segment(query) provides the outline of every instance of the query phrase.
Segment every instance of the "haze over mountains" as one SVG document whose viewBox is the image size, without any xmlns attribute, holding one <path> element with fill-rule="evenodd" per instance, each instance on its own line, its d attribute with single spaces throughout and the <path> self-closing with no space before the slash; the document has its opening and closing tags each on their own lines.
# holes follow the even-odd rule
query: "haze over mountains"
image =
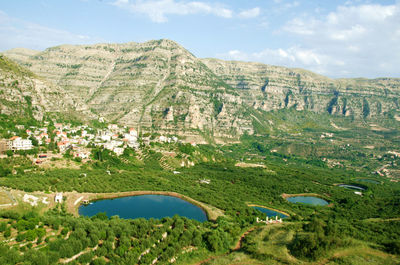
<svg viewBox="0 0 400 265">
<path fill-rule="evenodd" d="M 42 52 L 19 48 L 10 50 L 4 53 L 8 58 L 18 63 L 19 67 L 3 56 L 0 72 L 3 91 L 0 96 L 2 101 L 1 112 L 7 114 L 24 111 L 23 103 L 31 100 L 33 116 L 40 118 L 45 111 L 67 113 L 77 113 L 82 119 L 87 120 L 103 117 L 108 121 L 138 127 L 143 131 L 155 130 L 195 137 L 206 134 L 220 139 L 237 138 L 245 132 L 251 134 L 264 132 L 273 129 L 274 125 L 266 114 L 273 110 L 288 109 L 305 110 L 321 114 L 326 113 L 338 116 L 350 116 L 356 119 L 374 119 L 384 117 L 393 120 L 400 109 L 400 79 L 388 78 L 370 79 L 332 79 L 301 69 L 294 69 L 248 62 L 226 61 L 215 59 L 199 59 L 178 44 L 169 40 L 164 39 L 142 43 L 79 45 L 65 45 L 49 48 Z M 15 102 L 21 102 L 21 107 L 16 107 Z"/>
</svg>

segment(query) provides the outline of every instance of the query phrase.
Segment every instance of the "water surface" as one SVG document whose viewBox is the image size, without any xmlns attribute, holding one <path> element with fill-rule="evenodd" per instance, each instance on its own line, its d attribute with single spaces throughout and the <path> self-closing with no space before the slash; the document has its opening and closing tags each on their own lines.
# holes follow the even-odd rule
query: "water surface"
<svg viewBox="0 0 400 265">
<path fill-rule="evenodd" d="M 341 184 L 337 186 L 342 187 L 349 189 L 358 190 L 365 190 L 365 188 L 359 186 L 353 185 L 343 184 Z"/>
<path fill-rule="evenodd" d="M 251 206 L 251 207 L 264 213 L 269 217 L 272 217 L 277 216 L 282 218 L 286 218 L 289 216 L 284 214 L 267 208 L 255 206 Z"/>
<path fill-rule="evenodd" d="M 330 204 L 325 200 L 317 197 L 311 196 L 293 196 L 295 197 L 291 197 L 287 198 L 288 201 L 294 203 L 300 203 L 314 205 L 322 206 Z"/>
<path fill-rule="evenodd" d="M 376 180 L 368 179 L 357 179 L 357 181 L 364 182 L 366 182 L 376 184 L 380 184 L 380 182 Z"/>
<path fill-rule="evenodd" d="M 161 219 L 164 217 L 170 217 L 177 215 L 197 220 L 201 222 L 207 221 L 206 213 L 199 207 L 192 204 L 182 199 L 176 197 L 163 195 L 140 195 L 138 196 L 133 196 L 111 199 L 107 199 L 96 201 L 87 205 L 83 205 L 79 207 L 79 214 L 82 215 L 91 217 L 99 213 L 105 212 L 108 217 L 117 215 L 121 218 L 126 219 L 144 218 L 148 219 L 152 218 Z"/>
</svg>

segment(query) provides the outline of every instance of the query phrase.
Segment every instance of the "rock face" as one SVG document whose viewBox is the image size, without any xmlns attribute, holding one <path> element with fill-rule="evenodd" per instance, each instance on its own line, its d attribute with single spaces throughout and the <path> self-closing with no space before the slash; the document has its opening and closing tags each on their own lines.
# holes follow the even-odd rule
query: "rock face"
<svg viewBox="0 0 400 265">
<path fill-rule="evenodd" d="M 34 85 L 38 101 L 44 110 L 54 110 L 56 101 L 48 101 L 53 93 L 58 93 L 59 111 L 65 111 L 70 108 L 82 114 L 82 118 L 104 117 L 108 121 L 139 127 L 143 131 L 159 131 L 175 133 L 190 137 L 209 136 L 221 139 L 236 138 L 246 132 L 253 135 L 255 129 L 254 122 L 263 123 L 260 119 L 268 111 L 287 108 L 361 118 L 378 117 L 393 110 L 400 110 L 400 79 L 346 79 L 334 80 L 300 69 L 292 69 L 255 63 L 231 62 L 214 59 L 198 59 L 178 44 L 169 40 L 160 40 L 143 43 L 82 45 L 78 46 L 66 45 L 49 48 L 42 52 L 33 51 L 25 49 L 13 49 L 4 54 L 28 69 L 48 84 L 47 89 L 39 89 L 40 84 Z"/>
<path fill-rule="evenodd" d="M 217 75 L 224 81 L 237 90 L 246 105 L 267 111 L 284 108 L 294 108 L 298 110 L 310 110 L 319 113 L 326 112 L 337 115 L 361 117 L 378 116 L 388 111 L 399 109 L 400 85 L 400 79 L 381 78 L 372 80 L 364 79 L 344 79 L 334 80 L 300 69 L 292 69 L 255 63 L 230 62 L 214 59 L 203 59 L 202 61 Z"/>
<path fill-rule="evenodd" d="M 68 103 L 66 95 L 63 91 L 58 91 L 52 84 L 37 76 L 28 70 L 18 65 L 1 54 L 0 57 L 0 113 L 7 115 L 16 115 L 28 118 L 34 118 L 38 120 L 42 120 L 44 112 L 59 112 L 60 110 L 68 111 Z M 59 100 L 60 98 L 66 100 L 66 101 Z"/>
</svg>

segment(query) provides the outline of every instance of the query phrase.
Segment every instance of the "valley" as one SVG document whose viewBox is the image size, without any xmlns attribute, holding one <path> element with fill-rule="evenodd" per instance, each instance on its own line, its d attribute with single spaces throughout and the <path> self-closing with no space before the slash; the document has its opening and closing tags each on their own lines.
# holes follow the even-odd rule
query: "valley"
<svg viewBox="0 0 400 265">
<path fill-rule="evenodd" d="M 398 264 L 400 252 L 400 109 L 398 102 L 400 95 L 400 80 L 393 78 L 365 79 L 331 79 L 305 70 L 251 63 L 198 58 L 173 41 L 163 39 L 141 43 L 78 45 L 63 45 L 40 51 L 12 49 L 0 56 L 0 187 L 0 264 L 304 264 Z M 90 217 L 78 214 L 78 206 L 98 200 L 150 194 L 173 195 L 207 211 L 208 220 L 201 222 L 178 215 L 145 219 L 110 216 L 100 211 Z M 289 202 L 300 196 L 321 200 L 320 205 Z M 285 214 L 280 222 L 273 216 L 277 213 Z"/>
</svg>

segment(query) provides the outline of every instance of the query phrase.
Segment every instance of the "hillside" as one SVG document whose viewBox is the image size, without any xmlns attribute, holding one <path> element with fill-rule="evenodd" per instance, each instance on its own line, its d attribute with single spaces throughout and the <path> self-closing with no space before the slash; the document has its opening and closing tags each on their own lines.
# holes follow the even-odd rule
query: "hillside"
<svg viewBox="0 0 400 265">
<path fill-rule="evenodd" d="M 41 120 L 45 112 L 57 112 L 61 110 L 67 112 L 68 110 L 68 101 L 64 91 L 55 89 L 53 85 L 25 68 L 18 65 L 4 56 L 0 54 L 0 112 L 5 115 L 21 117 L 29 119 L 32 118 L 37 120 Z M 61 98 L 64 100 L 59 100 Z"/>
<path fill-rule="evenodd" d="M 160 40 L 141 43 L 82 45 L 65 45 L 49 48 L 42 52 L 23 49 L 15 49 L 5 52 L 7 56 L 49 83 L 49 89 L 36 92 L 43 98 L 52 93 L 59 93 L 58 101 L 66 102 L 58 111 L 65 112 L 69 105 L 84 119 L 88 120 L 97 117 L 103 117 L 108 121 L 137 127 L 144 131 L 153 131 L 176 134 L 201 142 L 210 138 L 229 142 L 245 134 L 262 134 L 276 129 L 268 113 L 273 110 L 290 109 L 311 111 L 318 114 L 326 113 L 337 116 L 350 117 L 357 120 L 379 120 L 383 117 L 394 120 L 395 112 L 400 110 L 400 79 L 381 78 L 372 80 L 362 79 L 343 79 L 335 80 L 301 69 L 292 69 L 255 63 L 224 61 L 216 59 L 199 59 L 175 42 L 168 40 Z M 54 109 L 53 105 L 56 101 L 41 101 L 44 110 Z"/>
</svg>

